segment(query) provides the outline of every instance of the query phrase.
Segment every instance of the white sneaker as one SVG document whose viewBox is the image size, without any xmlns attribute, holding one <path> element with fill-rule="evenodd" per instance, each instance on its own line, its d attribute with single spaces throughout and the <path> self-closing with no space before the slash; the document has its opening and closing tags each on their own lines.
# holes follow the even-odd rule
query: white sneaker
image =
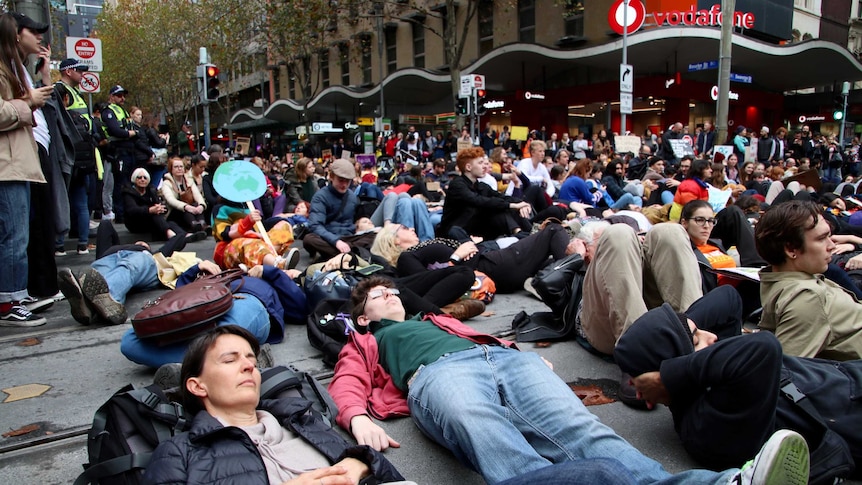
<svg viewBox="0 0 862 485">
<path fill-rule="evenodd" d="M 727 485 L 804 485 L 808 484 L 810 460 L 808 446 L 805 440 L 799 433 L 789 430 L 777 430 L 763 446 L 754 459 L 746 463 L 734 477 L 729 481 Z"/>
<path fill-rule="evenodd" d="M 104 213 L 102 216 L 102 220 L 109 221 L 113 221 L 115 218 L 115 214 L 112 212 L 107 212 L 109 213 Z"/>
</svg>

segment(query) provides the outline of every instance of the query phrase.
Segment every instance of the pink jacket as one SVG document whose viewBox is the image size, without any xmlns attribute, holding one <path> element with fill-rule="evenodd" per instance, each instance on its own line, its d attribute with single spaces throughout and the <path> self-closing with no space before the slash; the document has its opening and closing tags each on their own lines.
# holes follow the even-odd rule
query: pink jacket
<svg viewBox="0 0 862 485">
<path fill-rule="evenodd" d="M 336 420 L 341 427 L 349 431 L 351 419 L 357 415 L 368 414 L 377 419 L 385 419 L 392 416 L 408 416 L 409 412 L 405 394 L 395 386 L 392 378 L 379 362 L 378 344 L 371 333 L 361 334 L 351 331 L 349 340 L 340 353 L 334 377 L 329 386 L 329 390 L 339 410 Z M 442 329 L 454 335 L 465 338 L 479 344 L 494 344 L 513 348 L 517 348 L 513 342 L 496 338 L 479 332 L 449 315 L 426 315 L 424 319 L 429 320 Z"/>
</svg>

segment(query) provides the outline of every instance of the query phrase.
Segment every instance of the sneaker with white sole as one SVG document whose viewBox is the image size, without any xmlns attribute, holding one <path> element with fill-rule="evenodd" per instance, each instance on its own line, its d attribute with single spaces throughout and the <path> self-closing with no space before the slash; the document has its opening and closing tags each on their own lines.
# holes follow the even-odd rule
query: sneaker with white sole
<svg viewBox="0 0 862 485">
<path fill-rule="evenodd" d="M 89 254 L 89 250 L 87 245 L 78 245 L 76 250 L 78 255 L 85 255 Z"/>
<path fill-rule="evenodd" d="M 125 308 L 122 304 L 113 299 L 109 292 L 109 288 L 106 279 L 96 270 L 91 268 L 82 273 L 79 277 L 78 280 L 84 296 L 91 303 L 97 314 L 112 324 L 117 325 L 125 323 L 127 316 Z"/>
<path fill-rule="evenodd" d="M 50 308 L 55 303 L 53 297 L 41 298 L 37 298 L 29 295 L 18 302 L 27 308 L 30 312 L 35 313 L 40 313 Z"/>
<path fill-rule="evenodd" d="M 62 257 L 67 255 L 67 253 L 63 247 L 56 247 L 54 253 L 55 257 Z"/>
<path fill-rule="evenodd" d="M 764 445 L 754 459 L 746 463 L 734 477 L 729 481 L 727 485 L 804 485 L 808 484 L 810 462 L 809 449 L 805 439 L 797 432 L 785 429 L 776 431 Z"/>
<path fill-rule="evenodd" d="M 35 315 L 22 305 L 13 305 L 8 312 L 0 313 L 0 326 L 9 327 L 33 327 L 43 325 L 48 321 L 43 317 L 39 317 Z"/>
<path fill-rule="evenodd" d="M 96 321 L 96 316 L 94 310 L 84 296 L 79 282 L 72 272 L 70 268 L 60 268 L 58 271 L 57 282 L 60 289 L 66 300 L 68 300 L 73 318 L 78 322 L 84 325 L 90 325 Z"/>
</svg>

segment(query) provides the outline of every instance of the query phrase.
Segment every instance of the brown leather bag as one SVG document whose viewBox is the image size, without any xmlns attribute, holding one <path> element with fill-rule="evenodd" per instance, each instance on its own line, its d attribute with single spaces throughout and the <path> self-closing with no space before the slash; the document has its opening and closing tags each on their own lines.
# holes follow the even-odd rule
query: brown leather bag
<svg viewBox="0 0 862 485">
<path fill-rule="evenodd" d="M 147 303 L 132 319 L 133 328 L 138 338 L 160 346 L 168 345 L 189 340 L 202 333 L 217 326 L 217 319 L 229 311 L 233 303 L 233 295 L 229 284 L 242 276 L 242 270 L 234 269 L 215 275 L 204 276 L 191 283 L 170 291 Z"/>
</svg>

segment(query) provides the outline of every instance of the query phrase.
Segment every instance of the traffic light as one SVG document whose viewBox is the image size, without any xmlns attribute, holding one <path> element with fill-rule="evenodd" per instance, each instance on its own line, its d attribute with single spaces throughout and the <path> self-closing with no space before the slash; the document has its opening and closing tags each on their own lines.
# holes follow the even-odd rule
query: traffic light
<svg viewBox="0 0 862 485">
<path fill-rule="evenodd" d="M 486 90 L 482 89 L 477 89 L 475 93 L 475 113 L 480 116 L 484 115 L 486 113 L 487 109 L 484 107 L 486 94 Z"/>
<path fill-rule="evenodd" d="M 217 101 L 220 95 L 218 87 L 220 83 L 219 77 L 219 69 L 216 65 L 209 64 L 204 65 L 204 97 L 206 101 Z"/>
<path fill-rule="evenodd" d="M 464 116 L 469 116 L 471 113 L 470 106 L 471 108 L 470 98 L 458 98 L 456 109 L 456 114 Z"/>
</svg>

